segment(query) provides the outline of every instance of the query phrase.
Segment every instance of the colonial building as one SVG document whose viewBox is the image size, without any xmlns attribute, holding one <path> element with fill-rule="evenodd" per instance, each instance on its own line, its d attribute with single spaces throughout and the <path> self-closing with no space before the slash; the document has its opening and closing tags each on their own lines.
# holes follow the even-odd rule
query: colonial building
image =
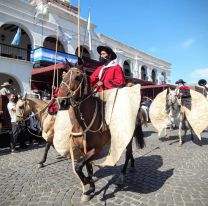
<svg viewBox="0 0 208 206">
<path fill-rule="evenodd" d="M 20 93 L 30 92 L 32 71 L 37 70 L 37 68 L 53 65 L 55 61 L 58 63 L 65 62 L 65 57 L 75 62 L 77 58 L 77 36 L 78 9 L 69 4 L 69 0 L 34 0 L 30 1 L 22 0 L 0 0 L 0 84 L 11 78 L 14 82 L 13 87 Z M 99 57 L 96 48 L 100 45 L 109 45 L 117 54 L 119 64 L 122 66 L 124 73 L 127 77 L 136 81 L 146 82 L 146 84 L 151 84 L 170 83 L 171 69 L 171 64 L 167 62 L 147 54 L 104 35 L 95 33 L 95 25 L 91 23 L 92 49 L 90 52 L 88 45 L 87 20 L 81 17 L 80 20 L 80 34 L 81 44 L 80 49 L 82 54 L 89 66 L 95 64 Z M 21 37 L 18 46 L 10 45 L 16 33 L 18 28 L 21 28 Z M 58 52 L 55 54 L 56 46 Z"/>
</svg>

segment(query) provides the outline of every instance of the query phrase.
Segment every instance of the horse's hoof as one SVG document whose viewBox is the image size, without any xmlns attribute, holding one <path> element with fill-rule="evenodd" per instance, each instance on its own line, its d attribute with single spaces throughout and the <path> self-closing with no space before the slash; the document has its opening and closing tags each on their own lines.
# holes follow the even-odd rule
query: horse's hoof
<svg viewBox="0 0 208 206">
<path fill-rule="evenodd" d="M 90 201 L 93 196 L 94 195 L 90 195 L 82 194 L 81 198 L 81 202 L 85 202 Z"/>
<path fill-rule="evenodd" d="M 44 166 L 44 164 L 43 163 L 39 163 L 39 168 L 43 168 Z"/>
<path fill-rule="evenodd" d="M 92 176 L 92 182 L 94 182 L 98 181 L 99 178 L 95 176 Z"/>
<path fill-rule="evenodd" d="M 136 168 L 134 167 L 130 167 L 129 170 L 129 172 L 133 173 L 136 172 Z"/>
<path fill-rule="evenodd" d="M 179 147 L 181 147 L 183 143 L 181 142 L 179 142 Z"/>
</svg>

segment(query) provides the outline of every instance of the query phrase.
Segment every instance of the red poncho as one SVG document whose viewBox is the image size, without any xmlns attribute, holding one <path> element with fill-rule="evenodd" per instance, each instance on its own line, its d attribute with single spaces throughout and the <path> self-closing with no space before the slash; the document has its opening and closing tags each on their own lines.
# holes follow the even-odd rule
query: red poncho
<svg viewBox="0 0 208 206">
<path fill-rule="evenodd" d="M 98 81 L 102 81 L 103 83 L 103 85 L 97 89 L 99 90 L 97 91 L 101 91 L 106 89 L 110 89 L 125 85 L 125 80 L 122 69 L 115 61 L 111 61 L 108 65 L 105 66 L 103 65 L 97 68 L 94 72 L 90 77 L 90 83 L 91 89 Z"/>
</svg>

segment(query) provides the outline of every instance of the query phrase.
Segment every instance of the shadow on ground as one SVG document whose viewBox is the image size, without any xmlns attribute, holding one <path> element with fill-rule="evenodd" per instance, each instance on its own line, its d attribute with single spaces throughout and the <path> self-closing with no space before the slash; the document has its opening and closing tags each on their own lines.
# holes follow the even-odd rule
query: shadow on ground
<svg viewBox="0 0 208 206">
<path fill-rule="evenodd" d="M 95 193 L 95 196 L 103 192 L 102 202 L 103 201 L 105 201 L 110 198 L 113 198 L 118 191 L 128 191 L 147 194 L 158 190 L 165 184 L 166 180 L 172 176 L 173 174 L 173 170 L 175 169 L 171 169 L 164 171 L 160 171 L 159 168 L 163 165 L 163 161 L 161 156 L 159 155 L 153 155 L 149 156 L 145 156 L 135 159 L 135 165 L 136 169 L 137 170 L 132 173 L 127 172 L 125 179 L 124 185 L 120 186 L 115 186 L 115 188 L 113 191 L 108 188 L 114 184 L 117 178 L 117 175 L 114 175 L 105 186 Z M 95 175 L 99 179 L 110 175 L 115 174 L 115 167 L 113 168 L 112 168 L 107 167 L 103 169 L 96 172 Z M 121 166 L 117 166 L 116 171 L 120 172 L 123 166 L 122 164 Z"/>
</svg>

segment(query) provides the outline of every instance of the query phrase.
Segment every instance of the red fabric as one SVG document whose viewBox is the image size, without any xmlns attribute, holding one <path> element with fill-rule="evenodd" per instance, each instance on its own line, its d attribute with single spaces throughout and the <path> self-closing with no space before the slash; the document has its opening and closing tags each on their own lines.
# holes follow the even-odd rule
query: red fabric
<svg viewBox="0 0 208 206">
<path fill-rule="evenodd" d="M 59 108 L 55 99 L 53 99 L 58 97 L 58 95 L 60 88 L 57 88 L 54 93 L 53 98 L 50 102 L 49 105 L 49 112 L 52 113 L 57 113 L 59 109 Z"/>
<path fill-rule="evenodd" d="M 115 88 L 117 86 L 120 86 L 126 83 L 125 80 L 122 69 L 118 64 L 116 66 L 112 66 L 108 68 L 104 69 L 101 79 L 99 80 L 98 76 L 101 69 L 102 69 L 103 65 L 97 68 L 90 77 L 90 85 L 92 89 L 93 87 L 98 81 L 102 81 L 103 82 L 103 86 L 99 87 L 98 90 L 98 91 L 102 91 L 102 90 Z M 114 85 L 113 85 L 109 82 L 112 82 Z M 114 86 L 115 84 L 116 86 Z"/>
<path fill-rule="evenodd" d="M 54 97 L 57 98 L 59 93 L 60 88 L 57 88 L 54 93 Z"/>
<path fill-rule="evenodd" d="M 190 90 L 190 87 L 188 86 L 180 86 L 179 89 L 182 90 Z"/>
</svg>

